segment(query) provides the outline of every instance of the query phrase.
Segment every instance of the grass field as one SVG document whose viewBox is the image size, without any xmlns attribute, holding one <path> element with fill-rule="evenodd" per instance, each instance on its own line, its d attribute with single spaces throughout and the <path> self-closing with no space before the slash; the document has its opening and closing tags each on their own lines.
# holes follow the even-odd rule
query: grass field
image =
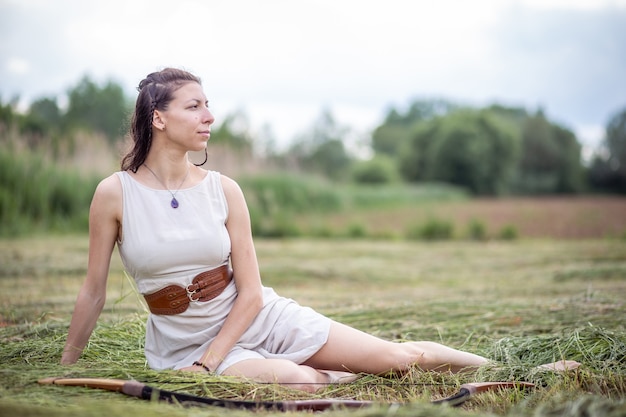
<svg viewBox="0 0 626 417">
<path fill-rule="evenodd" d="M 109 298 L 99 324 L 79 364 L 67 368 L 58 365 L 74 301 L 86 269 L 87 236 L 47 237 L 0 241 L 0 392 L 0 415 L 41 416 L 191 416 L 224 415 L 224 409 L 189 408 L 145 402 L 114 393 L 81 388 L 40 386 L 35 381 L 48 376 L 68 376 L 134 379 L 166 389 L 200 395 L 255 400 L 333 397 L 373 400 L 382 404 L 367 409 L 327 411 L 328 415 L 383 416 L 541 415 L 595 416 L 626 415 L 626 242 L 622 239 L 553 240 L 415 242 L 352 240 L 258 240 L 257 248 L 265 284 L 340 321 L 390 340 L 432 340 L 493 358 L 499 363 L 471 375 L 444 375 L 414 371 L 400 378 L 365 376 L 353 384 L 332 386 L 313 396 L 273 385 L 259 385 L 231 379 L 147 370 L 143 356 L 143 323 L 147 315 L 125 276 L 118 257 L 114 257 L 108 288 Z M 454 393 L 463 382 L 518 379 L 538 384 L 532 392 L 510 390 L 479 395 L 459 409 L 433 406 L 428 401 Z M 579 370 L 561 375 L 536 371 L 535 366 L 564 357 L 584 363 Z M 401 408 L 388 407 L 387 402 L 409 403 Z M 230 410 L 228 415 L 246 415 L 250 412 Z"/>
</svg>

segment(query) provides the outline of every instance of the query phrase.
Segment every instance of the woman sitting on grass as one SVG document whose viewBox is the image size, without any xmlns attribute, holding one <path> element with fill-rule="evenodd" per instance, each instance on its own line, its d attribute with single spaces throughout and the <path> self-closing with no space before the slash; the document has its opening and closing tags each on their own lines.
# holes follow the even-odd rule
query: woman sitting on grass
<svg viewBox="0 0 626 417">
<path fill-rule="evenodd" d="M 145 353 L 149 366 L 154 369 L 175 369 L 245 377 L 254 381 L 283 383 L 310 391 L 330 382 L 350 381 L 359 373 L 380 374 L 405 371 L 414 366 L 420 369 L 455 372 L 474 369 L 489 362 L 485 358 L 428 341 L 397 343 L 383 340 L 334 321 L 289 299 L 278 296 L 272 289 L 262 285 L 252 236 L 248 209 L 241 190 L 233 180 L 216 172 L 204 170 L 188 161 L 188 151 L 205 151 L 214 120 L 199 79 L 188 72 L 169 68 L 149 75 L 140 84 L 130 132 L 135 144 L 122 160 L 121 170 L 101 181 L 94 194 L 90 211 L 89 261 L 86 278 L 78 296 L 61 362 L 69 365 L 77 361 L 91 334 L 104 305 L 107 279 L 112 253 L 116 242 L 125 267 L 134 278 L 150 309 L 146 330 Z M 563 362 L 551 366 L 560 368 L 575 367 L 575 362 Z"/>
</svg>

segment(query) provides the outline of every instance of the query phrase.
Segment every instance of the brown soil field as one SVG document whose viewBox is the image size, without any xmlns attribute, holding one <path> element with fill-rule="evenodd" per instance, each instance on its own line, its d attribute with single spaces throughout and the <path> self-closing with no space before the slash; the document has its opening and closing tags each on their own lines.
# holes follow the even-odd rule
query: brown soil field
<svg viewBox="0 0 626 417">
<path fill-rule="evenodd" d="M 504 227 L 513 226 L 521 238 L 583 239 L 588 238 L 626 237 L 626 197 L 620 196 L 548 196 L 546 197 L 479 199 L 423 204 L 391 210 L 376 212 L 359 213 L 357 217 L 363 223 L 367 225 L 368 230 L 384 232 L 385 231 L 398 233 L 404 228 L 433 219 L 454 223 L 455 235 L 463 235 L 472 221 L 480 222 L 485 226 L 488 236 L 496 236 Z"/>
</svg>

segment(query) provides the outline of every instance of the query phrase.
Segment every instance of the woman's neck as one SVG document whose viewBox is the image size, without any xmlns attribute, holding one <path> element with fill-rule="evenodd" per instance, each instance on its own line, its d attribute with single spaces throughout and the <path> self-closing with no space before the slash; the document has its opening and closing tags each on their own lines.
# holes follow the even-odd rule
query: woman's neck
<svg viewBox="0 0 626 417">
<path fill-rule="evenodd" d="M 172 158 L 165 156 L 148 155 L 143 165 L 147 168 L 147 176 L 154 176 L 159 183 L 169 189 L 173 189 L 180 188 L 181 184 L 189 175 L 191 165 L 185 153 L 184 157 Z"/>
</svg>

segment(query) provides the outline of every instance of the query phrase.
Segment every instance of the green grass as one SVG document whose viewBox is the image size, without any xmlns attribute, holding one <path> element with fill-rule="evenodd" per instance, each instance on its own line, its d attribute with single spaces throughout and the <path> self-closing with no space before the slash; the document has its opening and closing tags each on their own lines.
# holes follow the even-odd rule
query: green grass
<svg viewBox="0 0 626 417">
<path fill-rule="evenodd" d="M 448 376 L 415 370 L 400 378 L 365 376 L 351 385 L 331 386 L 313 396 L 274 385 L 262 385 L 234 379 L 174 372 L 158 372 L 147 369 L 143 354 L 145 311 L 124 274 L 119 258 L 115 254 L 108 285 L 109 296 L 101 320 L 80 361 L 72 367 L 58 365 L 75 297 L 85 272 L 88 237 L 80 235 L 0 240 L 0 415 L 40 416 L 199 416 L 224 415 L 223 409 L 191 408 L 145 402 L 115 393 L 71 387 L 39 386 L 36 379 L 51 376 L 70 376 L 133 379 L 170 390 L 215 397 L 261 400 L 330 397 L 376 400 L 382 405 L 357 411 L 333 410 L 328 415 L 381 416 L 463 416 L 467 415 L 546 416 L 617 416 L 626 414 L 626 240 L 551 241 L 547 240 L 485 241 L 394 241 L 302 239 L 298 240 L 257 240 L 258 255 L 265 284 L 340 321 L 390 340 L 432 340 L 490 357 L 499 362 L 474 374 Z M 428 401 L 455 393 L 461 383 L 490 380 L 526 380 L 538 385 L 530 392 L 510 390 L 479 395 L 459 409 L 432 406 Z M 565 357 L 583 362 L 581 369 L 563 375 L 537 371 L 534 366 Z M 404 402 L 406 406 L 390 409 L 385 402 Z M 250 415 L 249 411 L 232 411 L 228 415 Z"/>
<path fill-rule="evenodd" d="M 14 237 L 44 231 L 85 231 L 88 226 L 88 210 L 92 195 L 99 180 L 93 175 L 81 175 L 78 171 L 53 164 L 37 153 L 15 153 L 8 150 L 5 143 L 0 148 L 0 213 L 0 237 Z"/>
<path fill-rule="evenodd" d="M 375 186 L 331 183 L 317 178 L 283 173 L 282 175 L 263 175 L 241 179 L 240 183 L 245 194 L 250 210 L 253 230 L 256 236 L 271 237 L 336 237 L 365 238 L 370 234 L 367 226 L 364 222 L 345 220 L 358 213 L 366 216 L 370 213 L 390 209 L 424 207 L 437 203 L 465 201 L 468 197 L 467 193 L 460 188 L 442 184 L 392 184 Z M 391 237 L 390 233 L 375 232 L 376 237 Z M 338 216 L 342 224 L 340 228 L 333 221 L 333 216 Z"/>
</svg>

